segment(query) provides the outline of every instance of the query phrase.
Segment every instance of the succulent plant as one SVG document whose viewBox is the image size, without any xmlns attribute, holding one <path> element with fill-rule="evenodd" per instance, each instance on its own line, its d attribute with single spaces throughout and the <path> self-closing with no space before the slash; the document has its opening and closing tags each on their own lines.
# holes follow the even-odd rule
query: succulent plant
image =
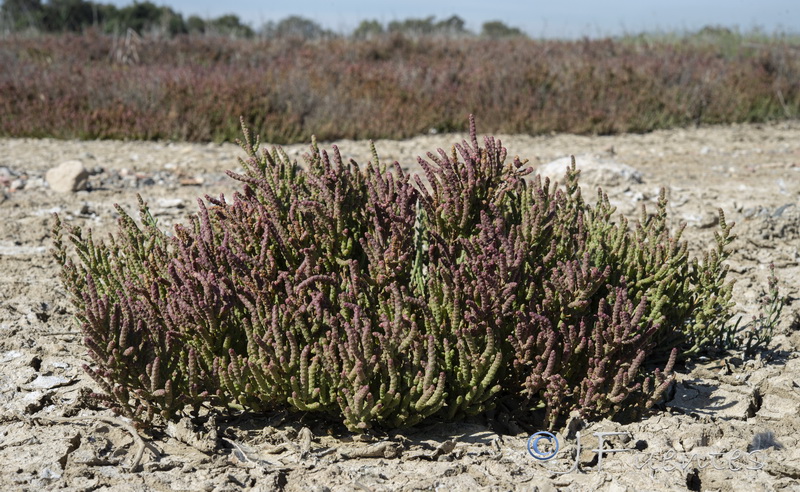
<svg viewBox="0 0 800 492">
<path fill-rule="evenodd" d="M 373 147 L 373 160 L 362 168 L 352 161 L 345 164 L 336 146 L 330 155 L 313 141 L 303 169 L 278 148 L 267 150 L 244 129 L 242 173 L 228 173 L 243 186 L 229 201 L 223 196 L 200 199 L 198 212 L 170 236 L 159 230 L 140 197 L 140 226 L 120 208 L 119 232 L 102 242 L 76 228 L 66 231 L 75 253 L 68 252 L 62 224 L 56 219 L 54 256 L 62 266 L 62 279 L 72 298 L 92 363 L 85 368 L 103 390 L 102 400 L 117 411 L 144 423 L 206 404 L 262 411 L 281 408 L 338 415 L 351 430 L 412 425 L 433 415 L 452 420 L 491 409 L 500 397 L 517 399 L 523 409 L 544 409 L 551 428 L 573 409 L 590 418 L 612 416 L 621 411 L 651 407 L 669 386 L 676 357 L 693 354 L 714 340 L 732 305 L 723 262 L 732 236 L 723 216 L 716 249 L 699 261 L 689 259 L 686 244 L 666 228 L 666 200 L 662 192 L 655 215 L 643 215 L 632 227 L 615 212 L 601 190 L 594 206 L 584 202 L 573 161 L 560 188 L 532 173 L 518 157 L 509 163 L 501 142 L 488 136 L 480 146 L 472 117 L 469 140 L 419 159 L 425 177 L 407 175 L 398 164 L 384 166 Z"/>
</svg>

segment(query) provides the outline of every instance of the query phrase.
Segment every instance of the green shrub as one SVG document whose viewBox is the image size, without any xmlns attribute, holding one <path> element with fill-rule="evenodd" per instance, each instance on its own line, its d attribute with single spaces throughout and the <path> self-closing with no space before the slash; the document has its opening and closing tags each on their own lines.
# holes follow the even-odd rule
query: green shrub
<svg viewBox="0 0 800 492">
<path fill-rule="evenodd" d="M 531 173 L 518 158 L 509 163 L 500 142 L 490 137 L 480 146 L 471 120 L 470 141 L 419 159 L 426 179 L 405 174 L 399 165 L 385 167 L 373 150 L 373 161 L 361 169 L 355 162 L 344 163 L 336 146 L 332 156 L 313 143 L 303 170 L 279 149 L 261 150 L 245 129 L 243 174 L 228 173 L 244 185 L 231 199 L 208 197 L 187 225 L 177 226 L 172 237 L 159 230 L 140 197 L 141 227 L 120 208 L 120 231 L 104 243 L 75 227 L 67 232 L 78 258 L 67 251 L 60 222 L 56 222 L 54 256 L 62 266 L 62 279 L 73 300 L 93 365 L 85 367 L 104 392 L 103 401 L 115 410 L 142 422 L 206 403 L 261 411 L 284 408 L 338 415 L 351 430 L 411 425 L 433 415 L 452 420 L 491 408 L 500 397 L 515 399 L 523 410 L 543 409 L 550 427 L 575 408 L 588 418 L 609 417 L 623 410 L 639 412 L 659 399 L 672 380 L 671 369 L 680 353 L 692 355 L 718 337 L 722 322 L 729 318 L 731 284 L 725 284 L 725 247 L 733 238 L 722 214 L 716 249 L 699 261 L 688 259 L 686 244 L 666 228 L 666 200 L 662 193 L 655 215 L 646 214 L 631 228 L 599 190 L 595 206 L 584 202 L 573 161 L 561 189 Z M 657 359 L 665 368 L 651 369 Z"/>
</svg>

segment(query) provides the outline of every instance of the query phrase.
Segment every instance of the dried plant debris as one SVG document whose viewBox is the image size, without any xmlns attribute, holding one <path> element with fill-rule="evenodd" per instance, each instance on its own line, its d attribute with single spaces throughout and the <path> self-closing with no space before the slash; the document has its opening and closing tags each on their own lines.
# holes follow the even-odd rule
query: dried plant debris
<svg viewBox="0 0 800 492">
<path fill-rule="evenodd" d="M 573 411 L 588 420 L 620 414 L 636 416 L 659 401 L 672 380 L 675 359 L 692 356 L 718 339 L 723 322 L 730 318 L 732 283 L 726 282 L 731 226 L 721 212 L 715 247 L 701 259 L 690 259 L 680 231 L 671 235 L 666 222 L 667 201 L 663 191 L 654 214 L 644 211 L 633 225 L 617 215 L 601 189 L 593 206 L 583 198 L 574 162 L 566 170 L 562 187 L 534 175 L 518 157 L 510 161 L 500 141 L 488 136 L 480 146 L 472 119 L 469 140 L 418 159 L 425 177 L 406 175 L 398 163 L 387 167 L 376 154 L 366 166 L 344 162 L 336 146 L 331 155 L 313 142 L 303 170 L 277 147 L 267 151 L 244 130 L 242 174 L 228 173 L 243 186 L 230 200 L 222 196 L 199 200 L 199 211 L 170 235 L 161 230 L 141 197 L 139 224 L 118 205 L 119 231 L 104 242 L 77 228 L 66 229 L 56 218 L 53 255 L 62 266 L 62 280 L 72 298 L 92 363 L 85 368 L 103 391 L 95 397 L 114 410 L 144 424 L 159 416 L 171 420 L 207 404 L 256 411 L 287 409 L 336 415 L 352 431 L 410 426 L 432 416 L 452 420 L 490 410 L 500 397 L 509 398 L 522 413 L 540 410 L 551 428 Z"/>
</svg>

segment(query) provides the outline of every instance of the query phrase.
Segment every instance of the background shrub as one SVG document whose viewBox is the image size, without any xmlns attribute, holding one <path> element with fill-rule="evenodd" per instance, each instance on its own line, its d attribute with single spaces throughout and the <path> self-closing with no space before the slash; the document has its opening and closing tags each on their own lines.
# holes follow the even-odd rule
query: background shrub
<svg viewBox="0 0 800 492">
<path fill-rule="evenodd" d="M 275 25 L 275 37 L 247 40 L 214 36 L 136 37 L 130 34 L 123 40 L 97 33 L 0 38 L 0 136 L 73 138 L 166 139 L 197 141 L 235 140 L 239 134 L 237 115 L 243 115 L 267 141 L 279 144 L 309 140 L 313 132 L 319 139 L 405 138 L 425 132 L 466 131 L 465 112 L 477 114 L 490 132 L 538 134 L 552 132 L 589 133 L 642 132 L 677 126 L 761 121 L 798 117 L 800 106 L 800 62 L 796 44 L 777 38 L 754 43 L 743 37 L 713 41 L 640 39 L 630 40 L 539 41 L 523 38 L 413 36 L 400 32 L 354 39 L 330 38 L 319 32 L 314 39 L 303 39 L 302 32 L 316 32 L 299 18 Z M 211 23 L 204 27 L 218 33 L 236 26 Z"/>
</svg>

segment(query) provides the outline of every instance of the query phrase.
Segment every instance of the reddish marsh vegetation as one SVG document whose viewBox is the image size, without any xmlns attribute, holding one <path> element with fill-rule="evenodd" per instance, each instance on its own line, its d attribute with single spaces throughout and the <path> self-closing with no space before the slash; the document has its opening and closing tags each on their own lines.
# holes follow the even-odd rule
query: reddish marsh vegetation
<svg viewBox="0 0 800 492">
<path fill-rule="evenodd" d="M 261 41 L 188 36 L 166 39 L 144 39 L 127 48 L 135 52 L 136 63 L 121 64 L 112 54 L 119 45 L 112 37 L 91 33 L 80 35 L 55 35 L 30 38 L 12 37 L 0 40 L 0 135 L 71 138 L 175 139 L 197 141 L 235 139 L 240 115 L 270 142 L 283 143 L 308 140 L 312 133 L 321 139 L 356 138 L 402 138 L 428 131 L 465 130 L 464 115 L 474 112 L 488 131 L 510 133 L 569 132 L 603 134 L 621 132 L 640 132 L 680 125 L 759 121 L 797 116 L 800 105 L 800 59 L 797 45 L 775 39 L 751 44 L 739 38 L 733 43 L 718 42 L 601 40 L 565 41 L 412 38 L 396 35 L 361 41 L 338 39 L 311 41 L 284 39 Z"/>
<path fill-rule="evenodd" d="M 133 419 L 174 418 L 187 406 L 228 405 L 255 411 L 286 409 L 327 413 L 340 417 L 350 430 L 413 425 L 435 415 L 448 421 L 482 413 L 504 400 L 522 412 L 542 410 L 550 428 L 575 409 L 584 417 L 638 416 L 659 400 L 670 385 L 675 360 L 717 344 L 730 313 L 732 284 L 725 282 L 731 237 L 722 212 L 716 247 L 700 261 L 689 259 L 687 244 L 668 232 L 665 191 L 659 197 L 655 216 L 646 215 L 630 231 L 624 218 L 618 223 L 607 196 L 599 192 L 595 207 L 583 200 L 574 163 L 565 175 L 563 191 L 537 176 L 529 183 L 522 178 L 531 172 L 518 158 L 506 163 L 506 150 L 497 139 L 486 137 L 482 148 L 472 119 L 469 141 L 419 161 L 428 183 L 380 163 L 373 146 L 373 161 L 363 171 L 353 160 L 346 166 L 336 146 L 330 156 L 314 143 L 304 171 L 278 150 L 260 151 L 245 129 L 245 174 L 228 173 L 245 187 L 230 200 L 209 197 L 187 226 L 177 226 L 171 238 L 161 229 L 140 197 L 141 228 L 119 207 L 119 233 L 104 243 L 78 228 L 65 229 L 56 218 L 53 255 L 62 266 L 62 281 L 70 293 L 93 365 L 85 368 L 104 392 L 98 400 Z M 643 368 L 659 359 L 669 361 L 659 369 Z"/>
</svg>

